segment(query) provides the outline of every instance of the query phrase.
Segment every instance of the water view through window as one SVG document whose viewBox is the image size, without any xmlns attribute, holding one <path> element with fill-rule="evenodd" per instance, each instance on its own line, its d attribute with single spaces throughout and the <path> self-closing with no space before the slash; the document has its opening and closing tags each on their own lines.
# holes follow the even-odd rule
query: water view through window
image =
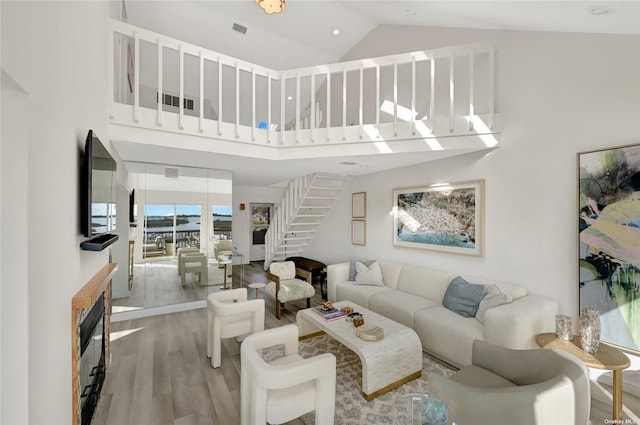
<svg viewBox="0 0 640 425">
<path fill-rule="evenodd" d="M 157 205 L 149 204 L 145 206 L 145 241 L 147 245 L 155 245 L 157 249 L 156 254 L 160 255 L 173 256 L 178 248 L 190 246 L 199 247 L 200 243 L 201 225 L 201 205 Z"/>
</svg>

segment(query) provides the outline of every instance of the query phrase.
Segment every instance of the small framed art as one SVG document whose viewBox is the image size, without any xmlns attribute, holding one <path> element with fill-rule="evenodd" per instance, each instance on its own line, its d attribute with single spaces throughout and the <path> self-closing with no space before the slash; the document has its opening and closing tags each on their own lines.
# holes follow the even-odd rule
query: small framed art
<svg viewBox="0 0 640 425">
<path fill-rule="evenodd" d="M 366 245 L 366 220 L 358 220 L 354 219 L 352 222 L 352 244 L 357 245 Z"/>
<path fill-rule="evenodd" d="M 352 193 L 352 218 L 366 218 L 366 192 Z"/>
</svg>

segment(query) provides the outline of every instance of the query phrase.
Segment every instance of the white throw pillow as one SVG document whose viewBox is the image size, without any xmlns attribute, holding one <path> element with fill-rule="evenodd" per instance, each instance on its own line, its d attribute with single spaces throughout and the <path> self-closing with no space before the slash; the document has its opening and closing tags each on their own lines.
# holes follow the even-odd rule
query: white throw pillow
<svg viewBox="0 0 640 425">
<path fill-rule="evenodd" d="M 484 324 L 485 319 L 484 316 L 486 310 L 495 307 L 499 305 L 510 303 L 513 301 L 513 298 L 496 285 L 486 285 L 486 295 L 480 302 L 475 316 L 477 320 Z"/>
<path fill-rule="evenodd" d="M 377 262 L 374 262 L 368 266 L 358 261 L 356 264 L 356 275 L 355 279 L 354 284 L 364 285 L 383 286 L 381 269 L 380 268 Z"/>
</svg>

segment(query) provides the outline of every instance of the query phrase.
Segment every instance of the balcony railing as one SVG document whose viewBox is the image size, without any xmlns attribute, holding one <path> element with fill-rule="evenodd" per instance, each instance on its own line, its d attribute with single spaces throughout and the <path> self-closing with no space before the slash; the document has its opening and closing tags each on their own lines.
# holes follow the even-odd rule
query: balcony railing
<svg viewBox="0 0 640 425">
<path fill-rule="evenodd" d="M 110 81 L 113 97 L 110 107 L 111 123 L 166 131 L 221 140 L 267 146 L 288 147 L 319 144 L 336 144 L 414 139 L 424 139 L 432 150 L 447 149 L 439 138 L 446 136 L 477 136 L 488 147 L 498 144 L 490 135 L 500 132 L 494 105 L 494 50 L 491 44 L 474 44 L 281 71 L 276 71 L 117 21 L 112 21 Z M 384 144 L 375 146 L 384 151 Z"/>
</svg>

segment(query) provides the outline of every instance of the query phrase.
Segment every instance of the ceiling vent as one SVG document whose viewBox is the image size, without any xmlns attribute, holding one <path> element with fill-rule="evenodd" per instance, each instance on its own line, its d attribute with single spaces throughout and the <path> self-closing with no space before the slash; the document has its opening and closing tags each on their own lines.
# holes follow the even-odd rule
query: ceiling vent
<svg viewBox="0 0 640 425">
<path fill-rule="evenodd" d="M 233 30 L 242 34 L 245 34 L 247 30 L 247 27 L 244 26 L 237 23 L 234 23 L 232 28 Z"/>
<path fill-rule="evenodd" d="M 166 167 L 165 170 L 165 177 L 171 179 L 178 179 L 179 177 L 179 169 L 177 168 L 172 168 Z"/>
</svg>

